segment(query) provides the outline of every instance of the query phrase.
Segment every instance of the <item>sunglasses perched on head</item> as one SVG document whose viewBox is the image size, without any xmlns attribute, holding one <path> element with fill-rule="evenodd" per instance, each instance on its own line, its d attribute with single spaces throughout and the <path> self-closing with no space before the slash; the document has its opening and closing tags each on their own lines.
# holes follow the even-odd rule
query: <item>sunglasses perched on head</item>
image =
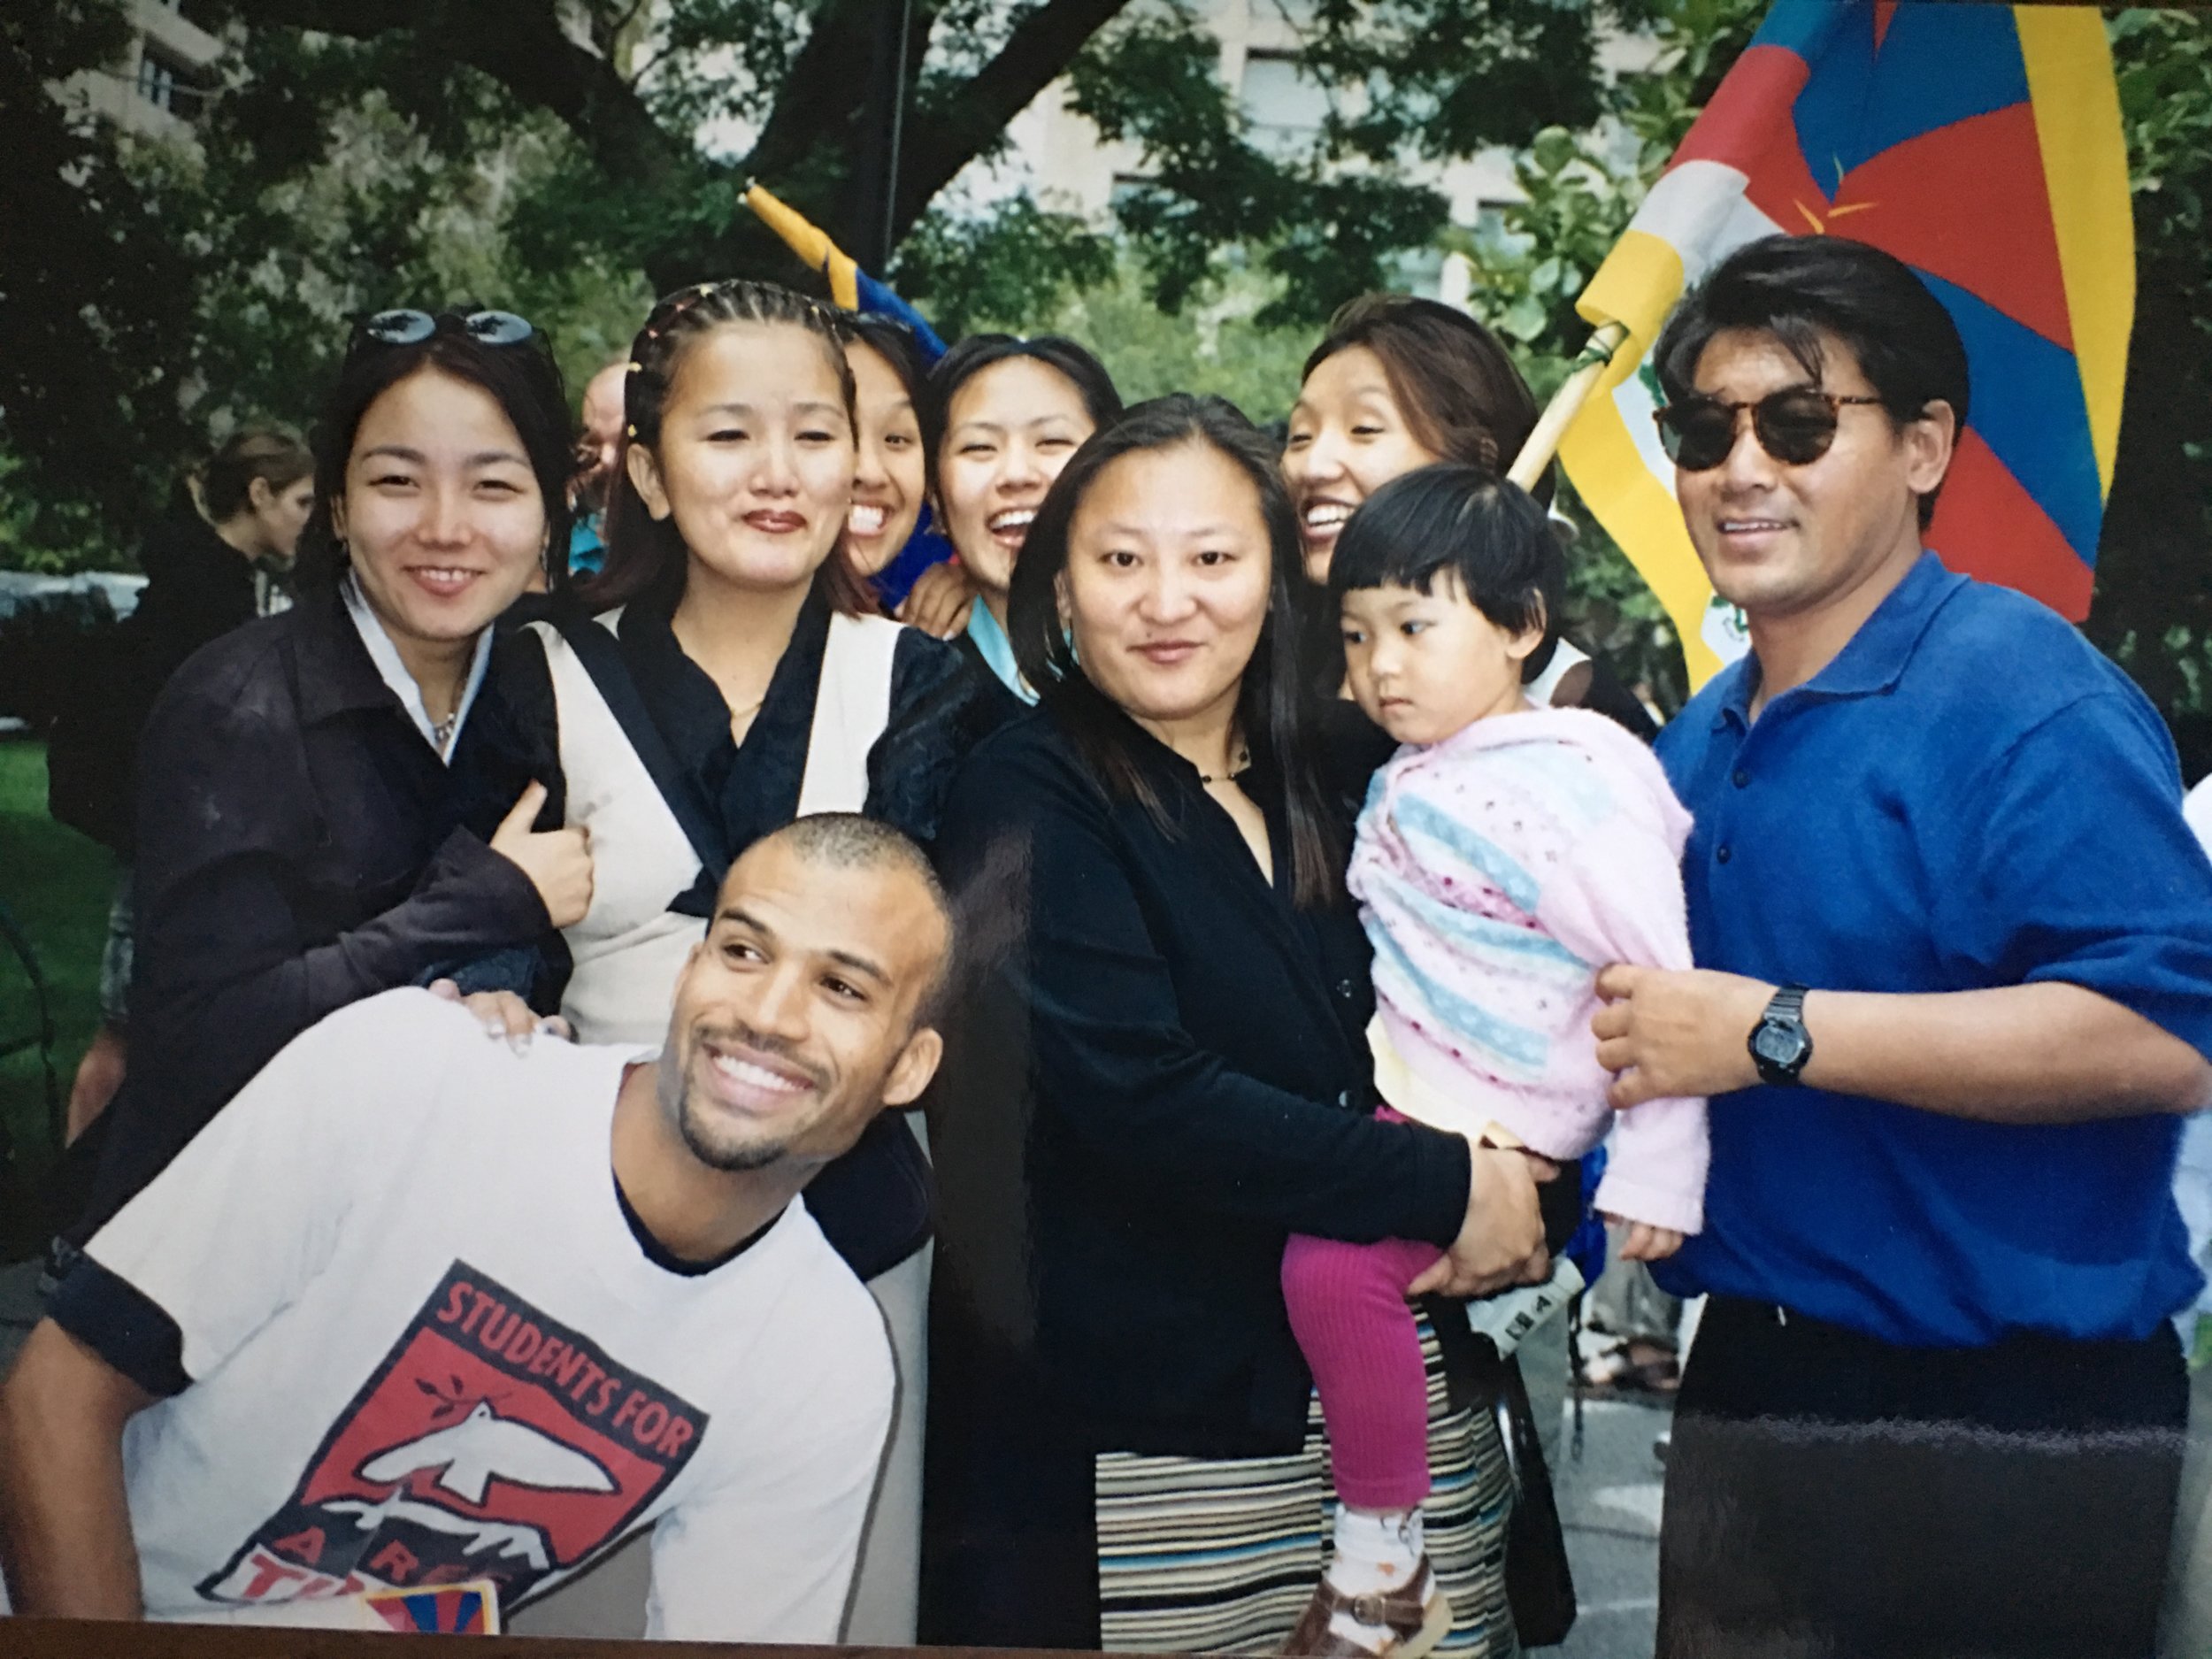
<svg viewBox="0 0 2212 1659">
<path fill-rule="evenodd" d="M 1679 471 L 1705 472 L 1722 465 L 1734 449 L 1740 427 L 1738 416 L 1747 410 L 1757 442 L 1772 459 L 1788 465 L 1807 465 L 1824 457 L 1834 441 L 1844 405 L 1880 405 L 1879 396 L 1838 395 L 1807 386 L 1782 389 L 1754 402 L 1731 402 L 1708 396 L 1694 396 L 1673 402 L 1655 411 L 1663 449 Z"/>
<path fill-rule="evenodd" d="M 388 345 L 410 345 L 428 340 L 442 327 L 465 335 L 482 344 L 495 346 L 514 345 L 528 340 L 537 332 L 530 322 L 515 313 L 492 309 L 463 315 L 453 313 L 434 314 L 418 310 L 395 309 L 371 315 L 357 326 L 357 339 Z"/>
</svg>

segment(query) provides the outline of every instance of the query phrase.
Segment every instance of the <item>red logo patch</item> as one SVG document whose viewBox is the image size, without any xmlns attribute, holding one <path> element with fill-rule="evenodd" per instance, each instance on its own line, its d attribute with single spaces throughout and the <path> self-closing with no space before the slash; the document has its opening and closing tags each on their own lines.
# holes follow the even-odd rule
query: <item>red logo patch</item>
<svg viewBox="0 0 2212 1659">
<path fill-rule="evenodd" d="M 489 1578 L 510 1609 L 549 1576 L 574 1567 L 616 1541 L 688 1461 L 707 1425 L 705 1415 L 458 1261 L 326 1436 L 290 1498 L 198 1590 L 211 1601 L 250 1603 Z"/>
</svg>

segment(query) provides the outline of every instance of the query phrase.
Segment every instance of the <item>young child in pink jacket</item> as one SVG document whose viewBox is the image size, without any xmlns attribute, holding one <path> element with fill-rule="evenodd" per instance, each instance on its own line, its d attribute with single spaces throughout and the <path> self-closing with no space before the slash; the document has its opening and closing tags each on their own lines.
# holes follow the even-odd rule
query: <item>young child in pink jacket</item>
<svg viewBox="0 0 2212 1659">
<path fill-rule="evenodd" d="M 1625 1255 L 1647 1261 L 1671 1254 L 1700 1225 L 1709 1147 L 1703 1100 L 1654 1100 L 1615 1118 L 1590 1028 L 1598 971 L 1614 961 L 1672 969 L 1693 966 L 1678 864 L 1691 823 L 1648 749 L 1617 725 L 1586 710 L 1532 708 L 1522 692 L 1522 665 L 1556 625 L 1563 584 L 1561 552 L 1541 507 L 1520 488 L 1472 467 L 1433 465 L 1385 485 L 1348 521 L 1332 561 L 1331 588 L 1340 606 L 1350 687 L 1362 710 L 1402 746 L 1375 777 L 1359 822 L 1348 881 L 1373 948 L 1377 1014 L 1369 1033 L 1382 1111 L 1555 1160 L 1577 1158 L 1611 1135 L 1611 1154 L 1595 1206 L 1632 1227 Z M 1368 1653 L 1415 1659 L 1448 1631 L 1451 1616 L 1425 1556 L 1419 1506 L 1429 1491 L 1425 1370 L 1404 1288 L 1440 1256 L 1433 1245 L 1401 1240 L 1359 1245 L 1300 1236 L 1290 1240 L 1282 1268 L 1286 1306 L 1320 1394 L 1340 1500 L 1334 1559 L 1288 1653 Z"/>
</svg>

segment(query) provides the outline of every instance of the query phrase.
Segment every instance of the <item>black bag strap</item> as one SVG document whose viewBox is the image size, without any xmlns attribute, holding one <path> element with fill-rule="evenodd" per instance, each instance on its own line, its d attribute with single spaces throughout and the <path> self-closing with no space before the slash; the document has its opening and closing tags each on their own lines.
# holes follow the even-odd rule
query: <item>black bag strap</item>
<svg viewBox="0 0 2212 1659">
<path fill-rule="evenodd" d="M 614 633 L 572 606 L 555 606 L 545 616 L 577 657 L 699 858 L 705 880 L 718 887 L 731 861 L 715 819 L 699 798 L 689 778 L 679 765 L 631 677 Z"/>
</svg>

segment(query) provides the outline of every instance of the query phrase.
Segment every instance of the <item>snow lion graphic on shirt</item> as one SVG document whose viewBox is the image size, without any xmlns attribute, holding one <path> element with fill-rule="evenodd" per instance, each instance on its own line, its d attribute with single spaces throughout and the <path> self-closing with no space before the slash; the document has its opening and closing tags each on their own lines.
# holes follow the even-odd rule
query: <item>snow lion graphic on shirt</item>
<svg viewBox="0 0 2212 1659">
<path fill-rule="evenodd" d="M 334 1423 L 286 1503 L 241 1545 L 224 1569 L 199 1584 L 199 1594 L 218 1602 L 256 1603 L 490 1578 L 510 1609 L 550 1575 L 568 1571 L 618 1540 L 690 1459 L 707 1425 L 707 1416 L 657 1384 L 619 1365 L 587 1338 L 552 1320 L 488 1277 L 457 1260 L 383 1361 Z"/>
</svg>

